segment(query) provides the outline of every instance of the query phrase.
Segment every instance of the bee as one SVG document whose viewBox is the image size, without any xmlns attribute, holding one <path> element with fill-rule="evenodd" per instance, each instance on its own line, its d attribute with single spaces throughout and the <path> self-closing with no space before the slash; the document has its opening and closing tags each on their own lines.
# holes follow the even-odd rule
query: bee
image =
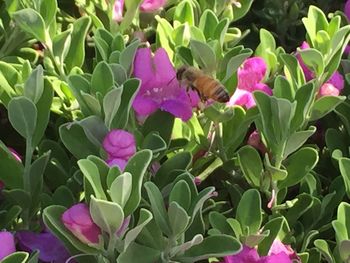
<svg viewBox="0 0 350 263">
<path fill-rule="evenodd" d="M 201 70 L 191 66 L 184 65 L 177 70 L 176 77 L 179 82 L 186 85 L 188 90 L 190 88 L 197 91 L 202 101 L 206 101 L 208 99 L 212 99 L 217 102 L 224 103 L 228 102 L 230 98 L 228 93 L 222 84 L 217 80 L 206 74 Z"/>
</svg>

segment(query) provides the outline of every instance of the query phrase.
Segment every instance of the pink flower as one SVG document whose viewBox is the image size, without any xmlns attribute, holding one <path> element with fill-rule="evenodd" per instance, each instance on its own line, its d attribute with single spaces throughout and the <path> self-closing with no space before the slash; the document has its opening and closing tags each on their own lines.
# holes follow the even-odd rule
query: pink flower
<svg viewBox="0 0 350 263">
<path fill-rule="evenodd" d="M 344 86 L 344 79 L 342 75 L 337 71 L 336 71 L 326 83 L 328 83 L 332 84 L 335 88 L 339 90 L 340 93 L 343 90 Z"/>
<path fill-rule="evenodd" d="M 325 96 L 338 96 L 340 92 L 333 84 L 329 83 L 326 83 L 322 85 L 317 96 L 317 98 L 319 98 Z"/>
<path fill-rule="evenodd" d="M 237 88 L 242 89 L 247 91 L 251 91 L 251 92 L 255 90 L 255 86 L 256 84 L 261 82 L 264 78 L 267 70 L 267 66 L 263 58 L 259 57 L 251 57 L 253 58 L 248 58 L 238 70 L 238 84 Z"/>
<path fill-rule="evenodd" d="M 125 167 L 129 158 L 135 154 L 136 150 L 136 143 L 134 135 L 131 133 L 120 129 L 116 129 L 109 132 L 104 139 L 103 144 L 103 149 L 107 152 L 108 156 L 107 163 L 111 166 L 117 165 L 123 171 Z"/>
<path fill-rule="evenodd" d="M 224 262 L 222 263 L 254 263 L 259 261 L 259 255 L 256 250 L 256 249 L 243 245 L 243 249 L 237 254 L 230 256 L 228 256 L 224 257 Z"/>
<path fill-rule="evenodd" d="M 12 233 L 5 231 L 1 232 L 0 233 L 0 260 L 13 253 L 16 252 L 14 237 L 12 234 Z"/>
<path fill-rule="evenodd" d="M 64 212 L 61 219 L 66 228 L 70 230 L 80 241 L 87 244 L 91 243 L 95 243 L 95 244 L 99 242 L 99 235 L 101 235 L 101 230 L 92 220 L 88 206 L 84 203 L 80 203 L 75 205 L 74 205 Z"/>
<path fill-rule="evenodd" d="M 156 11 L 165 5 L 166 1 L 167 0 L 144 0 L 140 7 L 140 10 L 144 12 L 152 12 Z"/>
<path fill-rule="evenodd" d="M 248 109 L 255 106 L 256 104 L 254 99 L 253 92 L 258 90 L 263 92 L 269 95 L 272 95 L 272 90 L 265 84 L 261 82 L 265 79 L 264 78 L 267 70 L 267 66 L 265 62 L 262 58 L 258 57 L 254 57 L 246 60 L 238 71 L 238 83 L 237 88 L 230 100 L 227 104 L 227 106 L 231 106 L 238 105 L 246 107 Z"/>
<path fill-rule="evenodd" d="M 267 151 L 266 147 L 262 141 L 260 135 L 257 130 L 254 130 L 250 135 L 248 139 L 247 144 L 250 145 L 258 150 L 263 154 L 265 154 Z"/>
<path fill-rule="evenodd" d="M 273 242 L 268 253 L 268 256 L 277 255 L 283 253 L 285 254 L 291 259 L 299 260 L 299 258 L 293 249 L 288 245 L 283 244 L 277 237 Z"/>
<path fill-rule="evenodd" d="M 134 76 L 142 80 L 141 87 L 133 103 L 133 108 L 138 115 L 144 116 L 148 116 L 153 113 L 158 109 L 169 112 L 175 116 L 181 118 L 184 122 L 190 119 L 192 115 L 191 102 L 185 88 L 181 87 L 179 83 L 176 79 L 176 73 L 174 68 L 170 61 L 167 52 L 162 48 L 158 49 L 152 57 L 151 48 L 142 48 L 137 51 L 134 64 Z"/>
<path fill-rule="evenodd" d="M 117 22 L 121 22 L 123 18 L 124 1 L 125 0 L 116 0 L 114 3 L 112 13 L 112 17 L 113 21 Z"/>
</svg>

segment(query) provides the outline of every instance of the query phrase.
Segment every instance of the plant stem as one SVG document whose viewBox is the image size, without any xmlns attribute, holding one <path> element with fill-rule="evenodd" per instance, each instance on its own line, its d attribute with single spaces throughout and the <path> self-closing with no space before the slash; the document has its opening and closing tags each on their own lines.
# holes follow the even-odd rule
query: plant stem
<svg viewBox="0 0 350 263">
<path fill-rule="evenodd" d="M 113 233 L 109 235 L 111 236 L 110 237 L 107 249 L 107 256 L 110 263 L 111 261 L 111 263 L 116 261 L 115 254 L 116 241 L 116 237 Z"/>
<path fill-rule="evenodd" d="M 224 146 L 222 136 L 223 132 L 222 129 L 222 125 L 219 123 L 214 123 L 215 130 L 216 136 L 217 144 L 219 151 L 219 155 L 223 162 L 226 162 L 228 158 L 227 157 Z"/>
<path fill-rule="evenodd" d="M 26 144 L 25 163 L 23 177 L 23 183 L 24 191 L 29 194 L 30 197 L 31 195 L 30 182 L 30 172 L 32 156 L 33 156 L 32 140 L 33 139 L 29 138 L 26 140 Z M 29 227 L 29 217 L 30 213 L 29 208 L 26 208 L 23 212 L 22 214 L 23 224 L 24 229 L 28 229 Z"/>
</svg>

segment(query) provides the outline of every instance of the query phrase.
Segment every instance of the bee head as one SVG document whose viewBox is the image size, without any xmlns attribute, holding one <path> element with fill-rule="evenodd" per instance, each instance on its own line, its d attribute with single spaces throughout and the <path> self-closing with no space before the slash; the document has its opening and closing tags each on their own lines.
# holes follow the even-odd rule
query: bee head
<svg viewBox="0 0 350 263">
<path fill-rule="evenodd" d="M 181 67 L 177 69 L 176 76 L 177 79 L 180 80 L 182 79 L 183 73 L 187 70 L 188 66 L 185 65 L 181 66 Z"/>
</svg>

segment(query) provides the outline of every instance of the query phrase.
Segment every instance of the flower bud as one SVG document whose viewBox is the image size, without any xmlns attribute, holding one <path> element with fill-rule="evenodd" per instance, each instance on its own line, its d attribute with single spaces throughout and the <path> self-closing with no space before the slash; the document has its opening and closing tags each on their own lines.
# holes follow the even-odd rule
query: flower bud
<svg viewBox="0 0 350 263">
<path fill-rule="evenodd" d="M 0 260 L 13 253 L 16 251 L 14 237 L 12 234 L 12 233 L 5 231 L 1 232 L 0 233 Z"/>
<path fill-rule="evenodd" d="M 338 96 L 340 92 L 333 84 L 329 83 L 324 83 L 321 87 L 317 96 L 319 98 L 325 96 Z"/>
<path fill-rule="evenodd" d="M 103 144 L 103 149 L 107 152 L 108 156 L 107 162 L 110 166 L 117 165 L 121 170 L 125 170 L 124 169 L 128 160 L 131 156 L 135 154 L 136 150 L 136 144 L 135 139 L 133 134 L 123 130 L 116 129 L 109 132 L 104 139 Z"/>
<path fill-rule="evenodd" d="M 64 212 L 61 218 L 64 225 L 68 229 L 82 242 L 87 244 L 90 243 L 95 243 L 95 244 L 99 242 L 99 236 L 101 232 L 100 228 L 94 223 L 91 217 L 89 209 L 87 205 L 83 203 L 78 204 L 74 205 Z"/>
</svg>

